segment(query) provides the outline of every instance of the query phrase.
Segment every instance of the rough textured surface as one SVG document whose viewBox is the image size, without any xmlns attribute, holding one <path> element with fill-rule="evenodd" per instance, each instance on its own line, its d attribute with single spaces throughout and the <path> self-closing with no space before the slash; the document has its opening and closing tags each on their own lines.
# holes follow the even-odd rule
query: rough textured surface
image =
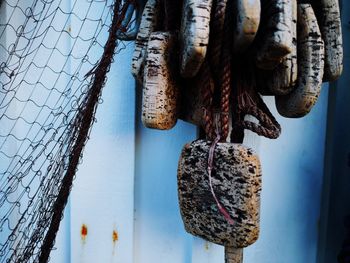
<svg viewBox="0 0 350 263">
<path fill-rule="evenodd" d="M 298 62 L 298 82 L 294 91 L 288 95 L 276 97 L 276 106 L 279 113 L 283 116 L 293 118 L 302 117 L 309 113 L 317 100 L 321 89 L 323 75 L 324 61 L 324 45 L 314 12 L 310 4 L 298 4 L 298 38 L 297 42 Z"/>
<path fill-rule="evenodd" d="M 147 46 L 150 34 L 154 31 L 156 31 L 159 23 L 160 0 L 148 0 L 146 4 L 142 15 L 140 27 L 135 42 L 135 48 L 132 59 L 132 74 L 138 81 L 142 83 L 143 79 L 143 73 L 146 54 L 147 50 Z"/>
<path fill-rule="evenodd" d="M 237 53 L 246 50 L 253 41 L 258 30 L 260 22 L 260 17 L 261 9 L 260 0 L 234 0 L 235 20 L 235 25 L 233 45 L 233 50 Z"/>
<path fill-rule="evenodd" d="M 243 249 L 239 249 L 232 247 L 225 247 L 225 263 L 243 263 Z"/>
<path fill-rule="evenodd" d="M 181 64 L 180 70 L 182 76 L 187 78 L 195 76 L 199 70 L 204 60 L 207 50 L 209 38 L 209 31 L 210 17 L 212 5 L 212 0 L 185 0 L 184 3 L 183 13 L 181 25 L 180 36 L 182 45 Z"/>
<path fill-rule="evenodd" d="M 291 0 L 292 6 L 292 23 L 291 27 L 292 39 L 291 52 L 283 59 L 281 63 L 276 66 L 272 71 L 258 70 L 259 77 L 259 91 L 264 95 L 285 95 L 291 92 L 296 84 L 297 78 L 297 14 L 297 0 Z"/>
<path fill-rule="evenodd" d="M 315 11 L 316 16 L 319 24 L 320 29 L 325 45 L 325 58 L 324 81 L 333 81 L 337 79 L 341 74 L 343 69 L 343 56 L 342 35 L 341 22 L 339 6 L 339 0 L 312 0 L 312 5 Z"/>
<path fill-rule="evenodd" d="M 262 36 L 261 41 L 262 44 L 258 47 L 257 54 L 256 63 L 259 68 L 270 70 L 276 67 L 283 59 L 287 55 L 292 52 L 292 32 L 293 22 L 292 20 L 293 0 L 262 0 L 262 20 L 261 25 L 263 25 L 261 29 Z"/>
<path fill-rule="evenodd" d="M 225 143 L 219 143 L 215 149 L 214 158 L 214 165 L 212 173 L 212 180 L 214 191 L 220 202 L 228 212 L 235 223 L 230 224 L 218 209 L 210 190 L 207 168 L 209 149 L 211 145 L 210 141 L 198 140 L 186 145 L 182 151 L 178 168 L 178 190 L 181 213 L 186 231 L 192 234 L 206 239 L 212 242 L 222 245 L 236 247 L 245 247 L 253 243 L 257 240 L 259 232 L 259 218 L 260 202 L 261 180 L 261 169 L 258 157 L 253 151 L 239 144 Z"/>
<path fill-rule="evenodd" d="M 148 46 L 145 69 L 144 76 L 143 99 L 142 104 L 142 121 L 145 126 L 149 128 L 161 129 L 161 130 L 173 128 L 177 121 L 178 88 L 174 74 L 175 70 L 171 67 L 175 65 L 172 61 L 173 60 L 172 56 L 174 49 L 175 36 L 170 33 L 160 32 L 153 32 L 150 36 Z"/>
</svg>

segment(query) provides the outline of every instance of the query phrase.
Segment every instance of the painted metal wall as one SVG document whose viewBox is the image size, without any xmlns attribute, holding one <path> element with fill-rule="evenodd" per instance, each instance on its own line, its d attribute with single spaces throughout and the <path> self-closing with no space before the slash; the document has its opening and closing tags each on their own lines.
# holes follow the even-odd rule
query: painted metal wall
<svg viewBox="0 0 350 263">
<path fill-rule="evenodd" d="M 135 90 L 134 83 L 125 64 L 130 62 L 131 46 L 117 59 L 124 62 L 115 64 L 111 73 L 112 77 L 105 90 L 103 104 L 99 107 L 98 121 L 95 126 L 72 192 L 70 205 L 65 220 L 65 232 L 54 255 L 61 259 L 51 262 L 62 262 L 61 252 L 66 251 L 64 262 L 133 262 L 137 263 L 166 262 L 173 263 L 206 262 L 210 263 L 223 262 L 223 248 L 193 237 L 184 232 L 177 201 L 176 176 L 177 164 L 182 145 L 196 138 L 196 128 L 180 121 L 173 130 L 164 132 L 144 128 L 140 122 L 139 114 L 135 114 Z M 320 99 L 312 113 L 308 117 L 298 120 L 290 120 L 279 117 L 283 131 L 282 136 L 277 140 L 262 139 L 248 132 L 245 144 L 252 146 L 260 153 L 263 169 L 263 181 L 261 227 L 261 236 L 257 243 L 246 250 L 244 262 L 274 263 L 289 262 L 316 262 L 320 200 L 323 170 L 323 165 L 327 103 L 327 87 L 325 87 Z M 85 224 L 88 230 L 86 237 L 82 237 L 82 228 Z M 113 242 L 113 231 L 117 232 L 118 240 Z M 267 103 L 273 107 L 273 98 L 267 98 Z"/>
</svg>

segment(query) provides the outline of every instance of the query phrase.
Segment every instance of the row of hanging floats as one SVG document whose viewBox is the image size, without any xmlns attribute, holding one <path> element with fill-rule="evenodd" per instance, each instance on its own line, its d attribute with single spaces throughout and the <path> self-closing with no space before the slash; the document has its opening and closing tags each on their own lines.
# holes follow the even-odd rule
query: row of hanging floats
<svg viewBox="0 0 350 263">
<path fill-rule="evenodd" d="M 242 262 L 242 248 L 249 246 L 257 240 L 259 233 L 261 178 L 261 168 L 259 158 L 253 150 L 243 145 L 244 130 L 248 129 L 260 135 L 270 138 L 276 138 L 280 135 L 281 127 L 262 100 L 261 95 L 275 96 L 276 108 L 280 115 L 290 118 L 299 118 L 308 114 L 317 101 L 323 82 L 336 80 L 342 73 L 343 54 L 339 0 L 185 0 L 181 1 L 163 0 L 148 0 L 142 8 L 143 12 L 138 25 L 128 36 L 124 31 L 125 40 L 135 36 L 135 49 L 132 60 L 132 73 L 142 88 L 142 122 L 146 127 L 163 130 L 171 129 L 179 119 L 192 123 L 201 128 L 202 134 L 201 138 L 184 146 L 180 157 L 178 171 L 178 190 L 180 209 L 186 231 L 194 235 L 225 246 L 225 262 Z M 128 23 L 132 19 L 129 11 Z"/>
</svg>

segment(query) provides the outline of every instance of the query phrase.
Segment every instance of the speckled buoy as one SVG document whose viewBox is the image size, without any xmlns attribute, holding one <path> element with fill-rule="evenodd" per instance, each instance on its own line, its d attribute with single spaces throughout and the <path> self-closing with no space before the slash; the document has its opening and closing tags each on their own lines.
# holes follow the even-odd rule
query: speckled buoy
<svg viewBox="0 0 350 263">
<path fill-rule="evenodd" d="M 180 33 L 180 38 L 182 49 L 180 68 L 181 75 L 186 78 L 193 77 L 197 74 L 205 58 L 209 39 L 209 32 L 210 16 L 212 5 L 212 0 L 185 0 L 184 2 L 182 19 Z"/>
<path fill-rule="evenodd" d="M 265 0 L 261 1 L 262 19 L 259 25 L 262 25 L 263 35 L 261 42 L 257 51 L 256 63 L 259 68 L 267 70 L 271 70 L 275 68 L 288 54 L 292 52 L 292 44 L 293 38 L 292 34 L 293 22 L 292 20 L 293 16 L 293 3 L 295 0 Z"/>
<path fill-rule="evenodd" d="M 235 13 L 234 15 L 235 19 L 234 28 L 233 51 L 236 53 L 244 52 L 251 44 L 255 38 L 259 27 L 261 16 L 260 18 L 261 12 L 261 7 L 260 0 L 237 0 L 233 1 Z"/>
<path fill-rule="evenodd" d="M 276 66 L 273 70 L 258 70 L 258 78 L 259 92 L 263 95 L 286 95 L 290 93 L 294 88 L 297 80 L 297 72 L 298 68 L 297 61 L 297 0 L 291 1 L 292 5 L 292 20 L 291 31 L 292 35 L 291 52 L 283 59 L 281 63 Z"/>
<path fill-rule="evenodd" d="M 281 116 L 291 118 L 299 118 L 308 114 L 311 110 L 317 101 L 320 93 L 324 71 L 324 43 L 322 39 L 321 34 L 312 6 L 309 4 L 298 4 L 298 34 L 297 38 L 298 74 L 298 79 L 296 87 L 290 94 L 283 96 L 276 96 L 276 107 Z"/>
<path fill-rule="evenodd" d="M 148 41 L 150 36 L 152 32 L 156 31 L 156 30 L 160 23 L 159 19 L 161 10 L 160 0 L 148 0 L 146 4 L 143 12 L 139 31 L 136 38 L 135 43 L 135 48 L 132 59 L 132 73 L 136 80 L 138 80 L 142 85 L 143 79 L 144 69 L 147 49 Z"/>
<path fill-rule="evenodd" d="M 175 36 L 169 32 L 152 32 L 148 42 L 148 46 L 144 76 L 144 81 L 142 105 L 142 121 L 145 127 L 163 130 L 167 130 L 172 128 L 176 124 L 178 115 L 178 96 L 179 90 L 176 79 L 174 65 L 172 62 L 174 52 Z"/>
<path fill-rule="evenodd" d="M 183 148 L 178 167 L 178 193 L 180 205 L 180 210 L 186 231 L 194 235 L 205 239 L 211 242 L 229 247 L 242 248 L 252 244 L 257 240 L 259 233 L 259 219 L 260 203 L 261 181 L 261 168 L 258 156 L 250 149 L 239 144 L 227 143 L 218 143 L 214 152 L 214 164 L 212 172 L 212 183 L 215 194 L 219 201 L 233 219 L 233 223 L 228 222 L 224 215 L 220 212 L 210 189 L 208 171 L 208 158 L 209 152 L 212 142 L 203 140 L 198 140 L 188 144 Z"/>
</svg>

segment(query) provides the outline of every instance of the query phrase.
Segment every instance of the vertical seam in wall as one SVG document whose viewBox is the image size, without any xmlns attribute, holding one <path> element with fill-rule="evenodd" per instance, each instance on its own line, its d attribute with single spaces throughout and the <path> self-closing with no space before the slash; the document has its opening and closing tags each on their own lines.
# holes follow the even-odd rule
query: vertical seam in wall
<svg viewBox="0 0 350 263">
<path fill-rule="evenodd" d="M 135 253 L 135 252 L 137 248 L 136 244 L 137 240 L 136 231 L 136 217 L 137 191 L 137 185 L 138 163 L 138 156 L 139 150 L 138 148 L 140 144 L 139 143 L 141 139 L 140 136 L 139 117 L 141 113 L 140 104 L 141 106 L 142 96 L 140 90 L 141 90 L 141 86 L 135 80 L 135 86 L 134 84 L 135 92 L 135 101 L 134 110 L 135 108 L 134 127 L 135 132 L 134 141 L 135 139 L 134 148 L 134 213 L 133 220 L 134 218 L 133 227 L 133 259 L 132 263 L 136 263 L 136 259 L 135 255 L 138 253 Z"/>
<path fill-rule="evenodd" d="M 323 165 L 324 167 L 323 172 L 324 170 L 323 181 L 321 199 L 321 209 L 319 219 L 318 233 L 317 256 L 317 263 L 324 263 L 324 252 L 326 248 L 327 232 L 328 219 L 329 203 L 330 194 L 332 182 L 332 174 L 333 152 L 333 146 L 334 122 L 335 106 L 337 87 L 337 82 L 334 83 L 329 83 L 327 88 L 329 89 L 328 96 L 327 123 L 326 129 L 325 152 Z"/>
</svg>

